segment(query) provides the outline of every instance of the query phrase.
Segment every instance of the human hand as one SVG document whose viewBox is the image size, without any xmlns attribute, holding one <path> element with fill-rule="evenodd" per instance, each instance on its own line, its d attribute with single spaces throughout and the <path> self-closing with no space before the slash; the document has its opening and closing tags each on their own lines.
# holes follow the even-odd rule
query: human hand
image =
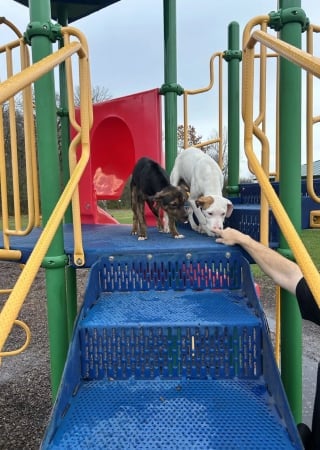
<svg viewBox="0 0 320 450">
<path fill-rule="evenodd" d="M 215 232 L 216 238 L 216 242 L 231 246 L 238 244 L 242 245 L 241 244 L 242 240 L 244 239 L 246 235 L 245 235 L 241 232 L 235 229 L 228 227 L 229 228 L 221 229 L 217 228 L 213 229 L 214 234 Z"/>
</svg>

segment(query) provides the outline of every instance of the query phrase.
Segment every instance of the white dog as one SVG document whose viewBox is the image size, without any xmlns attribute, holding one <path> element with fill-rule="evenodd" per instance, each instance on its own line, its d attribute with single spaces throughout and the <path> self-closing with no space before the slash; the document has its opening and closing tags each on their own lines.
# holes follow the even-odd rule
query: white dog
<svg viewBox="0 0 320 450">
<path fill-rule="evenodd" d="M 211 157 L 195 147 L 191 147 L 182 151 L 177 157 L 170 176 L 170 181 L 172 185 L 177 186 L 182 182 L 189 186 L 190 192 L 189 202 L 191 207 L 189 210 L 189 220 L 191 227 L 195 230 L 214 237 L 213 228 L 217 228 L 222 229 L 225 218 L 231 216 L 233 209 L 232 202 L 222 196 L 222 192 L 224 179 L 223 174 L 219 166 Z"/>
</svg>

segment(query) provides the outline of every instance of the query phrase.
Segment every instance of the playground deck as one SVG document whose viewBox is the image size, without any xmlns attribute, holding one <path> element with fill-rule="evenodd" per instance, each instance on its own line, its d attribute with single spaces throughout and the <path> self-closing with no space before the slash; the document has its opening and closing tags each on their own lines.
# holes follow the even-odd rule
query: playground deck
<svg viewBox="0 0 320 450">
<path fill-rule="evenodd" d="M 216 244 L 214 238 L 196 233 L 186 226 L 178 227 L 180 232 L 186 237 L 182 239 L 173 239 L 170 234 L 163 233 L 159 233 L 155 227 L 149 227 L 148 232 L 148 239 L 143 241 L 139 241 L 136 236 L 131 235 L 131 225 L 123 224 L 91 225 L 82 225 L 83 241 L 83 245 L 85 256 L 85 268 L 91 267 L 100 257 L 107 255 L 110 256 L 118 254 L 127 255 L 138 253 L 144 254 L 155 254 L 163 252 L 191 252 L 194 250 L 205 251 L 209 248 L 224 248 L 220 244 Z M 35 228 L 29 235 L 22 237 L 12 237 L 10 240 L 12 250 L 22 250 L 22 258 L 20 262 L 26 262 L 43 229 Z M 73 233 L 72 225 L 64 225 L 65 253 L 72 259 L 72 255 L 74 250 Z M 1 241 L 2 237 L 0 235 L 0 246 L 3 245 Z"/>
</svg>

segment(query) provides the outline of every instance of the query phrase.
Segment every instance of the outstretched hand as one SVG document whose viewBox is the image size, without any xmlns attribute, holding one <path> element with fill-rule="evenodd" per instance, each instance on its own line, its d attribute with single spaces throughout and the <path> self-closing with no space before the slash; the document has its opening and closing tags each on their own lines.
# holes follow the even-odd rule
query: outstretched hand
<svg viewBox="0 0 320 450">
<path fill-rule="evenodd" d="M 212 230 L 215 233 L 216 237 L 216 242 L 231 246 L 238 244 L 241 244 L 242 240 L 244 237 L 243 233 L 237 230 L 227 227 L 229 228 L 221 229 L 216 228 Z"/>
</svg>

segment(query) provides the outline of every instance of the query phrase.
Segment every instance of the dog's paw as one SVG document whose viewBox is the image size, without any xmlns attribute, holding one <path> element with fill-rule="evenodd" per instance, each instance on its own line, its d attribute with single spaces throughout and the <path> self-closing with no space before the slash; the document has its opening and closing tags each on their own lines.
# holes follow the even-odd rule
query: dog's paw
<svg viewBox="0 0 320 450">
<path fill-rule="evenodd" d="M 181 239 L 185 237 L 184 235 L 180 234 L 176 235 L 173 237 L 176 239 Z"/>
<path fill-rule="evenodd" d="M 139 236 L 138 239 L 140 241 L 149 239 L 146 237 L 148 236 Z"/>
</svg>

